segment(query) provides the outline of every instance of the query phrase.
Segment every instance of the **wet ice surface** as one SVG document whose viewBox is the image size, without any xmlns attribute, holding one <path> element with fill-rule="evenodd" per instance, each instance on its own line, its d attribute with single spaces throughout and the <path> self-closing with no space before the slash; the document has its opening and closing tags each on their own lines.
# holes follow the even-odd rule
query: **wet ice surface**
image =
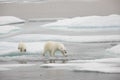
<svg viewBox="0 0 120 80">
<path fill-rule="evenodd" d="M 119 59 L 120 54 L 118 53 L 116 54 L 108 51 L 105 49 L 108 49 L 118 44 L 119 44 L 119 38 L 120 30 L 118 29 L 109 29 L 101 30 L 93 31 L 89 30 L 78 32 L 80 31 L 68 31 L 56 30 L 52 30 L 46 29 L 40 26 L 42 24 L 46 24 L 46 22 L 41 22 L 43 23 L 37 22 L 26 22 L 25 24 L 19 25 L 15 24 L 19 27 L 22 28 L 21 32 L 19 32 L 18 34 L 6 35 L 1 37 L 3 38 L 0 38 L 0 60 L 1 66 L 4 64 L 5 64 L 3 67 L 0 67 L 0 70 L 14 70 L 14 67 L 12 68 L 7 65 L 8 63 L 10 66 L 15 64 L 21 67 L 21 63 L 26 65 L 29 64 L 39 64 L 39 66 L 43 66 L 44 64 L 49 67 L 50 66 L 57 70 L 61 69 L 73 71 L 90 71 L 97 72 L 95 71 L 101 72 L 112 73 L 119 73 L 119 67 L 117 67 L 119 63 Z M 68 54 L 68 60 L 65 65 L 64 63 L 63 65 L 62 61 L 56 61 L 56 64 L 47 64 L 42 60 L 48 59 L 49 61 L 49 55 L 47 54 L 46 58 L 42 57 L 42 54 L 41 54 L 44 43 L 50 40 L 59 41 L 63 43 L 67 48 Z M 28 48 L 28 52 L 26 53 L 22 53 L 18 52 L 17 47 L 17 45 L 20 40 L 23 40 L 26 44 Z M 104 64 L 100 62 L 95 62 L 93 61 L 97 59 L 103 59 L 103 60 L 103 62 L 106 61 Z M 58 52 L 57 51 L 56 57 L 57 59 L 62 57 L 62 55 Z M 69 38 L 75 38 L 73 37 L 77 35 L 78 36 L 75 40 L 73 40 Z M 87 37 L 85 41 L 83 39 L 81 40 L 80 38 L 84 38 L 85 35 Z M 95 38 L 98 37 L 99 37 L 97 42 L 95 42 Z M 113 61 L 110 60 L 111 58 L 115 58 Z M 105 36 L 106 40 L 104 42 L 104 38 Z M 89 37 L 90 38 L 91 41 L 89 43 Z M 80 60 L 84 61 L 82 62 L 78 61 Z M 69 62 L 71 61 L 75 62 L 73 63 Z M 88 66 L 90 65 L 94 65 L 94 67 L 92 66 Z M 98 41 L 102 39 L 103 39 L 102 41 Z M 116 62 L 116 59 L 117 59 L 118 62 Z M 109 61 L 104 60 L 105 59 L 106 59 Z M 40 68 L 43 69 L 44 67 Z M 91 35 L 92 37 L 92 38 L 90 37 Z M 88 60 L 88 62 L 85 61 Z M 46 36 L 48 37 L 43 37 Z M 88 42 L 84 42 L 87 41 L 88 41 Z M 99 68 L 102 67 L 101 69 Z M 102 38 L 101 36 L 102 34 Z M 114 36 L 114 40 L 113 38 Z M 62 64 L 62 68 L 61 66 Z"/>
<path fill-rule="evenodd" d="M 112 64 L 97 63 L 91 63 L 87 62 L 89 63 L 79 63 L 75 64 L 77 63 L 74 63 L 70 64 L 72 63 L 62 64 L 45 64 L 41 65 L 41 67 L 46 68 L 62 69 L 73 71 L 77 72 L 84 71 L 91 71 L 96 72 L 109 73 L 120 73 L 120 68 L 119 67 L 120 65 Z"/>
</svg>

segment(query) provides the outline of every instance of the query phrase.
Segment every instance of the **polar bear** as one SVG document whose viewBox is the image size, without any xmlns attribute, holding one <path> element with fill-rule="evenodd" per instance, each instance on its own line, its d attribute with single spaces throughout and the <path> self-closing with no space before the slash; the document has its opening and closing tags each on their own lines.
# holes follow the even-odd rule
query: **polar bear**
<svg viewBox="0 0 120 80">
<path fill-rule="evenodd" d="M 63 56 L 67 57 L 67 52 L 65 46 L 61 43 L 59 42 L 50 41 L 46 42 L 46 44 L 44 46 L 43 53 L 43 55 L 44 57 L 46 53 L 49 52 L 50 56 L 53 57 L 55 56 L 55 52 L 58 51 L 60 51 L 63 55 Z"/>
<path fill-rule="evenodd" d="M 20 52 L 26 52 L 26 48 L 25 44 L 21 41 L 18 45 L 18 50 L 20 50 Z"/>
</svg>

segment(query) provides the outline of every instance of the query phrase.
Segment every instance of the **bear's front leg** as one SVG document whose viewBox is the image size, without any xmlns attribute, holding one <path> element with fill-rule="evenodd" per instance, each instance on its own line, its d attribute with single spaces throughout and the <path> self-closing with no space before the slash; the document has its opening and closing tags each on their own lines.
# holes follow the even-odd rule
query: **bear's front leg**
<svg viewBox="0 0 120 80">
<path fill-rule="evenodd" d="M 66 53 L 61 52 L 65 58 L 66 57 L 68 56 L 64 54 Z"/>
<path fill-rule="evenodd" d="M 50 54 L 51 57 L 55 57 L 55 51 L 53 49 Z"/>
</svg>

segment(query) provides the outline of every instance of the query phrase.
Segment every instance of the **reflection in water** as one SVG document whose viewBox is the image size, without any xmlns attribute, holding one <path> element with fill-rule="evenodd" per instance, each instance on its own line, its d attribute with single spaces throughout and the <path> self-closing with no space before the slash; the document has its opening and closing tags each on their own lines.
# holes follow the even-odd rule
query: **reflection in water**
<svg viewBox="0 0 120 80">
<path fill-rule="evenodd" d="M 43 63 L 66 63 L 68 60 L 68 58 L 50 58 L 46 59 L 42 59 Z"/>
</svg>

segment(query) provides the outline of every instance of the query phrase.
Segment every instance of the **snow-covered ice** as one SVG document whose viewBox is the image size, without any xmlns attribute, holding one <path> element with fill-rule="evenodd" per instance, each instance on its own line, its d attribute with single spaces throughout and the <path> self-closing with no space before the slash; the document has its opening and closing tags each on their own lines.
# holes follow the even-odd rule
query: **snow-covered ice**
<svg viewBox="0 0 120 80">
<path fill-rule="evenodd" d="M 106 59 L 91 60 L 79 60 L 75 61 L 77 60 L 69 62 L 65 64 L 61 64 L 57 63 L 53 64 L 42 64 L 41 67 L 46 68 L 46 67 L 49 68 L 58 69 L 62 69 L 76 71 L 91 71 L 95 72 L 93 71 L 98 72 L 113 73 L 120 73 L 120 66 L 119 68 L 120 65 L 117 65 L 120 63 L 117 61 L 118 59 L 116 61 L 116 58 L 108 58 Z M 117 62 L 118 64 L 115 63 Z"/>
<path fill-rule="evenodd" d="M 3 25 L 5 26 L 0 26 L 0 34 L 5 34 L 11 32 L 19 31 L 21 28 L 15 26 L 7 25 Z"/>
<path fill-rule="evenodd" d="M 0 42 L 0 55 L 8 54 L 9 53 L 14 52 L 18 52 L 18 44 L 20 43 L 14 42 Z M 37 53 L 36 52 L 40 54 L 41 50 L 42 51 L 44 44 L 43 42 L 32 42 L 30 43 L 29 42 L 25 43 L 25 44 L 27 48 L 27 52 L 33 53 Z"/>
<path fill-rule="evenodd" d="M 120 15 L 111 15 L 107 16 L 93 16 L 81 17 L 77 17 L 69 19 L 59 20 L 57 22 L 49 23 L 42 26 L 46 26 L 48 27 L 53 26 L 57 26 L 55 27 L 61 26 L 59 27 L 65 26 L 63 27 L 68 26 L 66 27 L 70 26 L 69 27 L 73 26 L 76 27 L 76 26 L 81 27 L 90 27 L 94 26 L 92 27 L 96 26 L 95 27 L 110 26 L 120 26 Z"/>
<path fill-rule="evenodd" d="M 120 44 L 119 44 L 115 46 L 114 46 L 111 48 L 110 48 L 106 50 L 112 53 L 119 53 L 120 55 Z"/>
<path fill-rule="evenodd" d="M 1 64 L 0 67 L 0 71 L 2 71 L 11 70 L 12 68 L 19 67 L 23 67 L 34 66 L 36 64 Z"/>
<path fill-rule="evenodd" d="M 118 28 L 116 29 L 120 28 L 120 15 L 112 14 L 113 15 L 103 16 L 91 16 L 79 17 L 71 18 L 60 20 L 59 20 L 56 22 L 49 23 L 41 26 L 48 29 L 54 29 L 63 30 L 78 31 L 87 31 L 85 30 L 94 31 L 99 30 L 110 29 L 114 29 Z"/>
<path fill-rule="evenodd" d="M 0 25 L 4 25 L 16 23 L 21 23 L 25 22 L 25 20 L 12 16 L 0 16 Z"/>
<path fill-rule="evenodd" d="M 52 41 L 50 40 L 56 41 L 71 42 L 99 42 L 114 41 L 119 41 L 120 39 L 120 35 L 100 35 L 86 36 L 88 35 L 82 36 L 75 36 L 61 35 L 56 35 L 42 34 L 21 34 L 23 35 L 19 35 L 12 37 L 4 39 L 2 40 L 7 41 L 12 41 L 19 42 L 20 40 L 23 41 L 29 42 L 33 42 L 37 41 L 37 42 L 45 40 L 43 41 Z"/>
</svg>

